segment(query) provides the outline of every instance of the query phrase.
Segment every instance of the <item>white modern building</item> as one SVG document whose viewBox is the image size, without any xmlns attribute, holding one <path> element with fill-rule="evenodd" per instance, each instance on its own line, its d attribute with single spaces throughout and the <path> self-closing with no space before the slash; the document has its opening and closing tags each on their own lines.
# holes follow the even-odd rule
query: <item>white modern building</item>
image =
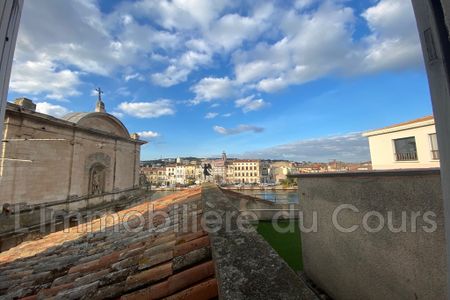
<svg viewBox="0 0 450 300">
<path fill-rule="evenodd" d="M 373 170 L 395 169 L 440 168 L 439 153 L 436 134 L 435 122 L 433 116 L 428 116 L 422 118 L 363 133 L 363 136 L 368 137 L 372 163 Z"/>
</svg>

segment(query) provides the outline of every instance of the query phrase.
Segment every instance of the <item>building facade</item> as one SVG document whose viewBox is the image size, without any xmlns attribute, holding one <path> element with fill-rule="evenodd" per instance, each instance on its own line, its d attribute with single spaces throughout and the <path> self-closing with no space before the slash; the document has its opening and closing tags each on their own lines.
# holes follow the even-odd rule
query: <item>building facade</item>
<svg viewBox="0 0 450 300">
<path fill-rule="evenodd" d="M 57 210 L 72 211 L 111 202 L 127 196 L 139 189 L 140 146 L 145 143 L 136 135 L 130 135 L 125 126 L 115 117 L 105 112 L 72 113 L 60 119 L 36 112 L 32 101 L 26 98 L 16 99 L 15 104 L 8 103 L 5 118 L 3 137 L 3 149 L 0 162 L 0 205 L 20 204 L 25 206 L 40 205 L 50 206 Z"/>
<path fill-rule="evenodd" d="M 288 162 L 282 161 L 280 162 L 274 162 L 270 164 L 270 175 L 271 179 L 273 179 L 274 183 L 279 184 L 283 181 L 287 179 L 287 175 L 293 174 L 297 172 L 297 170 L 294 166 L 292 162 Z"/>
<path fill-rule="evenodd" d="M 233 160 L 229 165 L 230 171 L 229 173 L 233 176 L 228 180 L 232 183 L 257 184 L 266 183 L 270 183 L 269 168 L 269 164 L 261 160 Z"/>
<path fill-rule="evenodd" d="M 166 171 L 164 167 L 141 167 L 141 173 L 145 175 L 150 185 L 161 185 L 165 183 L 166 179 Z"/>
<path fill-rule="evenodd" d="M 395 169 L 436 168 L 440 166 L 439 155 L 434 118 L 431 115 L 426 117 L 364 133 L 363 136 L 368 137 L 373 170 Z"/>
<path fill-rule="evenodd" d="M 166 179 L 166 183 L 164 184 L 168 186 L 172 186 L 176 185 L 176 181 L 177 181 L 175 174 L 175 172 L 177 165 L 175 164 L 170 164 L 165 167 Z"/>
</svg>

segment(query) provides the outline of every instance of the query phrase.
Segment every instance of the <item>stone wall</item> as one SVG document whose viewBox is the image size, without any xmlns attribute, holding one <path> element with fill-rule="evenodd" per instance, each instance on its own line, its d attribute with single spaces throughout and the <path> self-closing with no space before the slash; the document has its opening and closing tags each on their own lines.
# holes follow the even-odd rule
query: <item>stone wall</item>
<svg viewBox="0 0 450 300">
<path fill-rule="evenodd" d="M 439 170 L 426 171 L 408 171 L 370 172 L 350 174 L 297 175 L 301 200 L 300 206 L 304 213 L 307 227 L 313 222 L 313 212 L 317 212 L 317 232 L 302 233 L 302 247 L 305 274 L 334 299 L 446 299 L 446 264 L 443 210 L 443 203 Z M 406 232 L 395 233 L 393 229 L 402 228 L 402 212 L 406 217 Z M 378 231 L 379 220 L 380 213 L 386 225 Z M 413 232 L 412 224 L 416 224 L 416 232 Z M 337 221 L 332 222 L 334 213 Z M 337 222 L 341 228 L 333 224 Z M 436 229 L 432 226 L 435 221 Z"/>
<path fill-rule="evenodd" d="M 106 197 L 92 197 L 96 199 L 106 199 L 103 201 L 114 201 L 124 191 L 138 188 L 139 182 L 139 155 L 140 141 L 136 141 L 111 134 L 98 132 L 96 127 L 91 129 L 82 127 L 76 124 L 34 112 L 20 110 L 18 106 L 9 105 L 5 122 L 4 139 L 8 140 L 4 145 L 3 158 L 0 162 L 0 205 L 7 203 L 12 205 L 20 203 L 31 205 L 66 202 L 66 210 L 70 211 L 79 209 L 84 207 L 83 201 L 69 201 L 89 196 L 90 176 L 91 169 L 96 163 L 105 167 L 103 193 L 110 195 Z M 94 123 L 100 127 L 100 121 L 90 118 Z M 13 140 L 15 139 L 29 139 L 27 140 Z M 111 124 L 104 123 L 112 128 Z"/>
<path fill-rule="evenodd" d="M 217 186 L 210 184 L 203 184 L 202 191 L 203 211 L 205 224 L 211 244 L 211 250 L 215 265 L 215 273 L 219 289 L 219 299 L 229 300 L 240 299 L 283 299 L 316 300 L 320 299 L 300 278 L 262 237 L 258 234 L 253 226 L 240 216 L 239 212 L 229 199 Z"/>
</svg>

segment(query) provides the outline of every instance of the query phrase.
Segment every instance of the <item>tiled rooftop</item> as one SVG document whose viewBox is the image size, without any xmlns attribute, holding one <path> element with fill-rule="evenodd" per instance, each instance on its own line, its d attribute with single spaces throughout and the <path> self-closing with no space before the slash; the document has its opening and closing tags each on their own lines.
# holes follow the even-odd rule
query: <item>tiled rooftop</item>
<svg viewBox="0 0 450 300">
<path fill-rule="evenodd" d="M 97 299 L 112 298 L 135 299 L 209 299 L 217 297 L 218 292 L 208 235 L 202 230 L 200 225 L 203 208 L 200 188 L 174 194 L 152 202 L 147 202 L 126 210 L 120 211 L 115 216 L 104 217 L 61 231 L 50 234 L 40 240 L 25 242 L 0 254 L 0 294 L 2 298 L 51 299 Z M 170 222 L 162 215 L 165 213 L 170 218 Z M 142 214 L 141 219 L 136 217 L 138 212 Z M 152 210 L 155 214 L 149 214 Z"/>
</svg>

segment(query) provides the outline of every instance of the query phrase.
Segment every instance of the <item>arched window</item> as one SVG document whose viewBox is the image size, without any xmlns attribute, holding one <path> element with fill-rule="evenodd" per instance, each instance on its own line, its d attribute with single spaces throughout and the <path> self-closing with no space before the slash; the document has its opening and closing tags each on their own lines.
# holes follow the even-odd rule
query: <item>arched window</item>
<svg viewBox="0 0 450 300">
<path fill-rule="evenodd" d="M 105 189 L 105 177 L 106 169 L 104 165 L 97 163 L 91 167 L 89 174 L 89 195 L 99 195 L 104 193 Z"/>
</svg>

